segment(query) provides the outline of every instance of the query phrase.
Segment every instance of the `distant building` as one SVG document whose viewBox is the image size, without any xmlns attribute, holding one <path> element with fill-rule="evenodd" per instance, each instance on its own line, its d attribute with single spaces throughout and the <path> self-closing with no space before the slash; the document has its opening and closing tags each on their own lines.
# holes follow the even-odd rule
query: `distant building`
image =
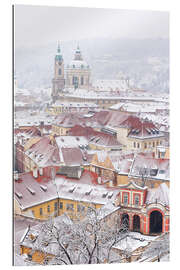
<svg viewBox="0 0 180 270">
<path fill-rule="evenodd" d="M 67 67 L 66 78 L 66 87 L 68 88 L 72 88 L 89 89 L 90 85 L 90 79 L 91 71 L 89 66 L 83 59 L 79 46 L 77 46 L 77 49 L 76 49 L 74 58 L 69 64 Z"/>
</svg>

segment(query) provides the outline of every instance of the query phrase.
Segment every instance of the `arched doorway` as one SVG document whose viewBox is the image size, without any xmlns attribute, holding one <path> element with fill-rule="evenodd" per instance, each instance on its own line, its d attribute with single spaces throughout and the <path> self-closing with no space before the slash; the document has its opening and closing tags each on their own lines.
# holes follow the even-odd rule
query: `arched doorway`
<svg viewBox="0 0 180 270">
<path fill-rule="evenodd" d="M 139 232 L 140 230 L 140 217 L 138 215 L 134 215 L 133 218 L 133 231 Z"/>
<path fill-rule="evenodd" d="M 121 223 L 123 228 L 125 229 L 129 229 L 129 215 L 125 213 L 123 213 L 122 216 Z"/>
<path fill-rule="evenodd" d="M 162 215 L 159 211 L 155 210 L 156 211 L 152 211 L 150 215 L 150 233 L 161 233 L 162 231 L 162 222 L 163 220 Z"/>
</svg>

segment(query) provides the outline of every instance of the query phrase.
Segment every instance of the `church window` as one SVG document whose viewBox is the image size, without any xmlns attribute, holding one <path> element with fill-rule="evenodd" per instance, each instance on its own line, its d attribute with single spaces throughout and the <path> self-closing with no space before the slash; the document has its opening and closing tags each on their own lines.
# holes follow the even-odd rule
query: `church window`
<svg viewBox="0 0 180 270">
<path fill-rule="evenodd" d="M 59 67 L 58 74 L 61 75 L 61 69 Z"/>
<path fill-rule="evenodd" d="M 78 84 L 78 77 L 74 76 L 73 77 L 73 85 Z"/>
<path fill-rule="evenodd" d="M 123 202 L 124 204 L 128 204 L 128 193 L 124 193 L 123 196 Z"/>
<path fill-rule="evenodd" d="M 135 201 L 134 201 L 136 206 L 138 206 L 140 202 L 140 200 L 139 195 L 135 195 Z"/>
<path fill-rule="evenodd" d="M 81 85 L 85 84 L 84 83 L 84 77 L 82 75 L 81 80 Z"/>
<path fill-rule="evenodd" d="M 63 202 L 60 202 L 59 208 L 62 209 L 63 209 Z"/>
</svg>

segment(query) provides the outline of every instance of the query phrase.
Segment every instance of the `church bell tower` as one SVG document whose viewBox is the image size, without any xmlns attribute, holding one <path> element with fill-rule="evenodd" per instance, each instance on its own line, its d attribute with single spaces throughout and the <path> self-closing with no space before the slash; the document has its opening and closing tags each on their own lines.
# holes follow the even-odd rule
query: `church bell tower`
<svg viewBox="0 0 180 270">
<path fill-rule="evenodd" d="M 65 86 L 64 71 L 64 61 L 61 52 L 59 43 L 58 45 L 57 52 L 55 56 L 54 69 L 54 77 L 52 81 L 52 97 L 54 102 L 58 97 L 60 93 L 61 93 Z"/>
</svg>

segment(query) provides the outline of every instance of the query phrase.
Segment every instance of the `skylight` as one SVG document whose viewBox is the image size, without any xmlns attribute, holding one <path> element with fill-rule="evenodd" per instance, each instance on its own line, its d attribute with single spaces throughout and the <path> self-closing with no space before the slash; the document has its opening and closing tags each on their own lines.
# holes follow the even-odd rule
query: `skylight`
<svg viewBox="0 0 180 270">
<path fill-rule="evenodd" d="M 28 187 L 27 186 L 27 190 L 33 195 L 35 195 L 35 192 L 32 188 Z"/>
<path fill-rule="evenodd" d="M 43 185 L 40 185 L 40 187 L 45 193 L 47 190 L 47 186 Z"/>
<path fill-rule="evenodd" d="M 16 195 L 19 199 L 23 198 L 22 194 L 21 193 L 16 191 L 15 193 Z"/>
</svg>

